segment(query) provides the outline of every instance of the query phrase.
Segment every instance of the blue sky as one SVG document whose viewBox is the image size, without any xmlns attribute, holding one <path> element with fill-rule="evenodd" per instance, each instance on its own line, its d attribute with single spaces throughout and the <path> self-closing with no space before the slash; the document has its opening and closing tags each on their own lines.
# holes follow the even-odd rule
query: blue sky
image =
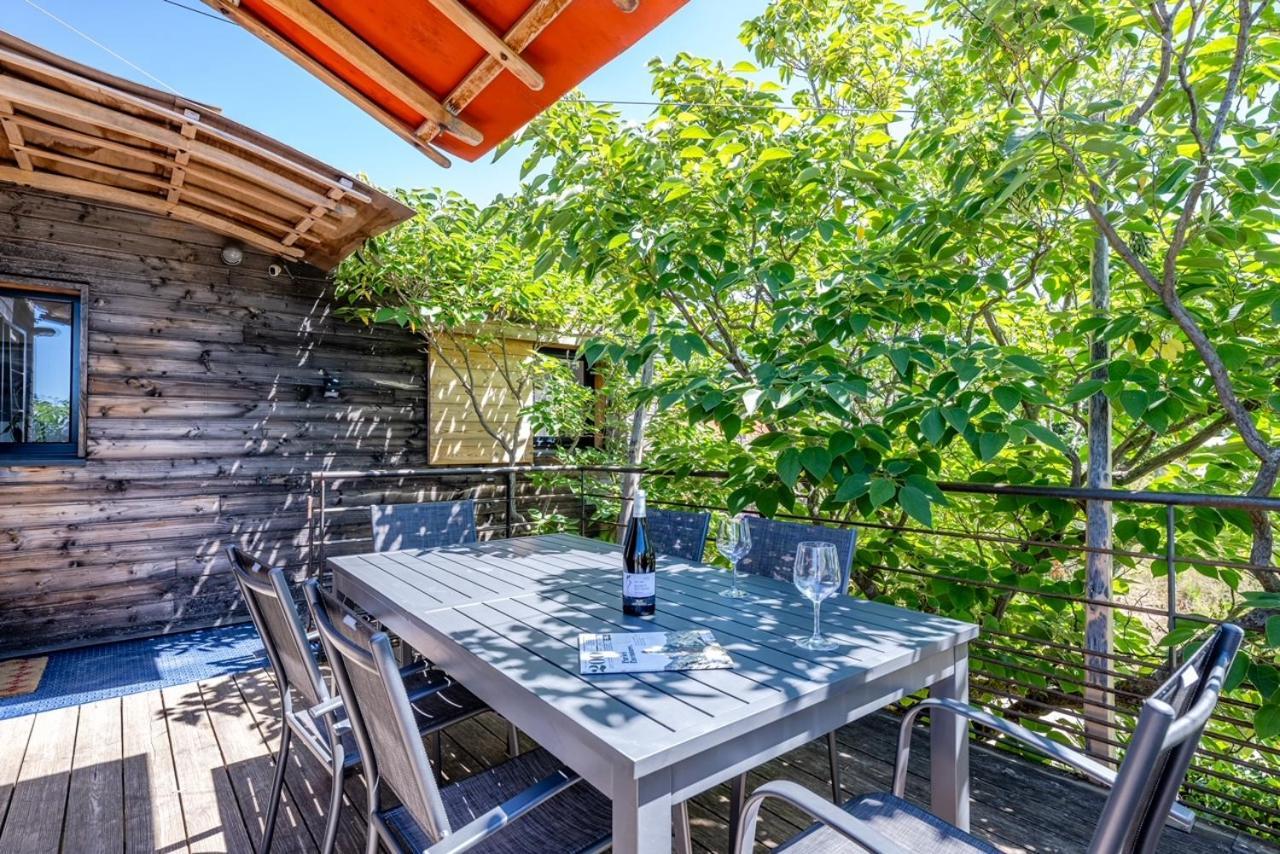
<svg viewBox="0 0 1280 854">
<path fill-rule="evenodd" d="M 1 0 L 0 29 L 81 62 L 155 87 L 156 82 L 44 13 L 41 8 L 193 100 L 217 105 L 228 116 L 351 173 L 363 172 L 381 186 L 444 186 L 481 201 L 516 187 L 520 158 L 513 153 L 494 164 L 487 157 L 472 165 L 458 160 L 450 170 L 439 168 L 309 74 L 239 27 L 177 7 L 174 2 L 207 11 L 199 0 Z M 761 12 L 768 0 L 690 0 L 689 4 L 626 53 L 583 83 L 583 92 L 592 99 L 641 100 L 651 99 L 646 63 L 655 56 L 668 58 L 680 51 L 736 62 L 749 56 L 737 39 L 740 22 Z M 649 108 L 628 108 L 637 119 L 646 116 Z"/>
</svg>

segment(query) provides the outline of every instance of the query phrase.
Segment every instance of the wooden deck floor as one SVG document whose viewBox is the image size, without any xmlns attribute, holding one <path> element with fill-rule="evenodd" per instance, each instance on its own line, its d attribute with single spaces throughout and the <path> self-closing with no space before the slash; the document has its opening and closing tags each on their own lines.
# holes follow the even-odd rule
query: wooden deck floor
<svg viewBox="0 0 1280 854">
<path fill-rule="evenodd" d="M 250 852 L 261 834 L 264 800 L 273 772 L 270 750 L 277 742 L 277 726 L 271 714 L 276 692 L 265 672 L 257 672 L 0 721 L 0 853 L 17 854 L 52 852 Z M 985 750 L 973 750 L 973 822 L 975 830 L 1008 852 L 1082 851 L 1102 800 L 1098 790 Z M 287 780 L 287 792 L 273 848 L 278 851 L 315 851 L 322 830 L 327 778 L 304 750 L 297 750 Z M 895 722 L 879 716 L 846 728 L 841 734 L 843 765 L 850 794 L 887 788 Z M 446 739 L 445 777 L 458 778 L 503 758 L 505 726 L 495 716 L 483 716 L 456 726 Z M 695 847 L 700 852 L 726 852 L 728 788 L 722 787 L 697 798 L 690 806 Z M 767 778 L 789 778 L 824 792 L 826 761 L 823 747 L 816 743 L 783 757 L 755 774 L 752 787 Z M 1161 850 L 1173 854 L 1271 851 L 1251 840 L 1206 828 L 1193 835 L 1166 832 Z M 766 813 L 761 847 L 798 831 L 804 820 L 786 810 Z M 364 827 L 355 810 L 346 809 L 339 840 L 339 851 L 363 852 Z M 920 737 L 911 768 L 927 769 L 927 739 Z M 913 775 L 911 797 L 927 802 L 925 778 Z"/>
</svg>

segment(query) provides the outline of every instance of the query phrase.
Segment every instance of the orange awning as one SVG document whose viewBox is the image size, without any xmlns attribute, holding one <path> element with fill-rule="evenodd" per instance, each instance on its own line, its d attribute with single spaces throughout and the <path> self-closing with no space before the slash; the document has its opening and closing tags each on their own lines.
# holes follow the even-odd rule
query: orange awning
<svg viewBox="0 0 1280 854">
<path fill-rule="evenodd" d="M 449 164 L 441 149 L 470 161 L 481 157 L 684 5 L 686 0 L 359 0 L 205 0 L 209 4 L 285 53 L 443 166 Z"/>
</svg>

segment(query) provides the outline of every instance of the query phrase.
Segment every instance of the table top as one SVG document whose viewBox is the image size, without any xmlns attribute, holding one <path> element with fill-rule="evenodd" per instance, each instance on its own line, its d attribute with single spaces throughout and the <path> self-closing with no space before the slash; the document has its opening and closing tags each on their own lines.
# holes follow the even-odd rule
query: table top
<svg viewBox="0 0 1280 854">
<path fill-rule="evenodd" d="M 672 559 L 659 559 L 657 614 L 650 618 L 629 618 L 620 611 L 622 555 L 618 546 L 565 533 L 434 549 L 347 556 L 329 559 L 343 592 L 411 641 L 430 644 L 430 656 L 498 709 L 522 703 L 537 707 L 549 731 L 568 728 L 590 749 L 606 751 L 634 765 L 676 760 L 754 726 L 832 700 L 856 699 L 857 689 L 918 663 L 947 654 L 979 634 L 973 624 L 844 596 L 831 598 L 822 605 L 822 630 L 841 644 L 834 652 L 812 652 L 793 643 L 811 629 L 811 606 L 791 585 L 767 578 L 740 575 L 739 582 L 752 598 L 735 600 L 718 596 L 730 579 L 726 570 Z M 577 639 L 581 632 L 684 630 L 709 628 L 735 661 L 735 669 L 637 674 L 579 675 Z"/>
</svg>

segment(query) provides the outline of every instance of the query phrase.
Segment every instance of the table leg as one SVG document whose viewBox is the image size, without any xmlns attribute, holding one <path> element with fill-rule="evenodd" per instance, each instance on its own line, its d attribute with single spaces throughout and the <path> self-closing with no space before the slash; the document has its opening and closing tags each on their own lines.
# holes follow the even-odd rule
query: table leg
<svg viewBox="0 0 1280 854">
<path fill-rule="evenodd" d="M 687 801 L 682 801 L 672 807 L 673 832 L 674 836 L 673 848 L 674 854 L 693 854 L 691 839 Z"/>
<path fill-rule="evenodd" d="M 621 784 L 613 799 L 613 829 L 612 852 L 616 854 L 668 854 L 672 850 L 673 804 L 670 795 L 670 780 L 649 778 Z"/>
<path fill-rule="evenodd" d="M 931 812 L 963 830 L 969 830 L 969 778 L 967 720 L 957 715 L 937 714 L 931 716 L 930 726 L 931 738 Z M 968 703 L 968 663 L 967 644 L 963 644 L 955 649 L 955 663 L 952 674 L 930 686 L 930 696 L 954 700 L 964 703 Z"/>
</svg>

